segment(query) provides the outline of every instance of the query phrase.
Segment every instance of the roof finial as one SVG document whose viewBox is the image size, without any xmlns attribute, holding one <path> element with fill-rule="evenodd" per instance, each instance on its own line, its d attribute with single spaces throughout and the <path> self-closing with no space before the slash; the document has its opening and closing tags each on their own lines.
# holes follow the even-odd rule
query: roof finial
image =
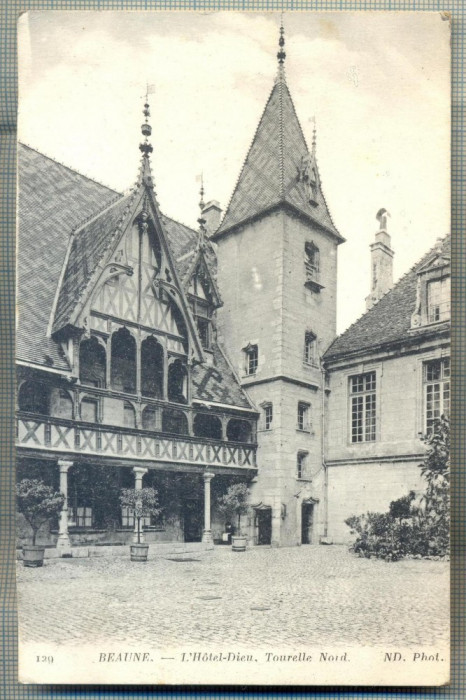
<svg viewBox="0 0 466 700">
<path fill-rule="evenodd" d="M 200 180 L 201 184 L 200 191 L 200 196 L 201 198 L 199 204 L 200 209 L 202 214 L 205 205 L 204 200 L 204 186 L 203 173 L 201 173 Z"/>
<path fill-rule="evenodd" d="M 200 216 L 197 220 L 199 224 L 199 245 L 203 245 L 207 231 L 206 226 L 206 220 L 203 214 L 203 211 L 205 207 L 204 198 L 204 186 L 203 173 L 201 173 L 200 180 L 201 178 L 200 197 L 199 205 L 200 211 Z"/>
<path fill-rule="evenodd" d="M 149 94 L 154 93 L 154 86 L 146 84 L 146 95 L 143 113 L 145 120 L 141 127 L 141 131 L 144 137 L 144 142 L 140 144 L 139 148 L 143 155 L 143 158 L 148 158 L 151 152 L 153 152 L 153 148 L 148 139 L 151 134 L 152 129 L 148 121 L 150 115 L 150 111 L 148 98 Z"/>
<path fill-rule="evenodd" d="M 281 18 L 279 44 L 279 50 L 277 54 L 278 62 L 278 78 L 283 80 L 284 76 L 284 63 L 286 56 L 284 48 L 285 44 L 284 32 L 283 19 L 283 12 Z"/>
</svg>

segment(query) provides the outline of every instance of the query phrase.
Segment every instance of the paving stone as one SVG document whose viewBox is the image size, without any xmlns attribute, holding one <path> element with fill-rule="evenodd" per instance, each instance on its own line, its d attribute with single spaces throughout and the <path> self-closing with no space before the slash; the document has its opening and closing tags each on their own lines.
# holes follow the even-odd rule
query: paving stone
<svg viewBox="0 0 466 700">
<path fill-rule="evenodd" d="M 331 644 L 403 645 L 434 644 L 448 639 L 449 592 L 448 562 L 415 560 L 392 563 L 357 558 L 344 547 L 304 546 L 284 549 L 254 548 L 242 555 L 222 546 L 196 555 L 200 561 L 184 565 L 161 557 L 150 560 L 142 567 L 129 561 L 129 556 L 47 560 L 42 568 L 28 569 L 18 562 L 19 623 L 23 640 L 73 644 L 92 643 L 149 645 L 154 649 L 166 646 L 209 643 L 292 647 Z"/>
</svg>

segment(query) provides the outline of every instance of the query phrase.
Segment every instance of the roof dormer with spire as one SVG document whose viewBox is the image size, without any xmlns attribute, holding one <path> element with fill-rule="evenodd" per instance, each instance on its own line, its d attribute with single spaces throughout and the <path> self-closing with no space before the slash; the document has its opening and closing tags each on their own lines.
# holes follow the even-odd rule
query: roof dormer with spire
<svg viewBox="0 0 466 700">
<path fill-rule="evenodd" d="M 285 39 L 283 23 L 280 28 L 277 75 L 273 86 L 222 222 L 212 239 L 215 240 L 245 224 L 281 207 L 287 208 L 311 222 L 340 242 L 344 240 L 333 223 L 323 192 L 316 157 L 316 133 L 314 121 L 312 148 L 308 148 L 287 84 L 285 72 Z"/>
</svg>

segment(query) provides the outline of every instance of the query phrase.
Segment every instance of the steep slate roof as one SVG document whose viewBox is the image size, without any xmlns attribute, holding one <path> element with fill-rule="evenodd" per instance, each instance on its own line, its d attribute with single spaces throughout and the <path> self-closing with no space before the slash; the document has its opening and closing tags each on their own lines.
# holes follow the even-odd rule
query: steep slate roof
<svg viewBox="0 0 466 700">
<path fill-rule="evenodd" d="M 46 334 L 59 277 L 62 268 L 70 234 L 84 219 L 119 197 L 116 192 L 58 163 L 25 145 L 18 144 L 19 193 L 17 306 L 18 310 L 17 335 L 17 358 L 44 365 L 46 355 L 50 356 L 55 368 L 69 369 L 67 362 L 56 343 Z"/>
<path fill-rule="evenodd" d="M 201 400 L 209 401 L 233 405 L 250 409 L 253 408 L 239 384 L 222 351 L 215 342 L 212 346 L 213 354 L 213 362 L 212 366 L 206 365 L 194 365 L 192 372 L 192 376 L 195 398 Z"/>
<path fill-rule="evenodd" d="M 19 200 L 18 233 L 18 269 L 17 292 L 18 318 L 16 334 L 18 359 L 46 366 L 53 364 L 54 369 L 69 370 L 69 365 L 57 342 L 47 336 L 47 330 L 71 235 L 74 231 L 67 270 L 57 308 L 57 316 L 66 317 L 101 256 L 120 216 L 124 213 L 130 197 L 122 195 L 80 174 L 25 145 L 18 143 Z M 193 370 L 194 398 L 219 402 L 234 406 L 252 408 L 220 349 L 214 347 L 214 366 L 198 365 Z M 181 280 L 185 271 L 183 262 L 177 263 L 176 258 L 183 254 L 196 251 L 198 236 L 196 231 L 162 214 L 161 217 Z M 208 261 L 214 271 L 216 263 L 214 250 L 209 246 Z"/>
<path fill-rule="evenodd" d="M 451 258 L 451 238 L 449 234 L 425 254 L 422 259 L 407 272 L 379 301 L 332 343 L 324 355 L 325 360 L 337 359 L 351 353 L 357 353 L 417 338 L 425 334 L 429 334 L 433 331 L 430 326 L 418 329 L 414 332 L 408 332 L 411 327 L 411 317 L 415 309 L 417 284 L 417 272 L 436 254 Z M 446 323 L 445 328 L 450 324 Z"/>
<path fill-rule="evenodd" d="M 272 209 L 281 204 L 287 204 L 321 226 L 343 241 L 333 222 L 322 191 L 319 178 L 316 198 L 317 206 L 310 205 L 307 185 L 298 178 L 302 159 L 309 151 L 294 106 L 288 87 L 283 76 L 279 74 L 266 105 L 223 220 L 219 228 L 212 238 L 216 239 L 229 230 Z M 311 157 L 317 171 L 317 165 L 313 153 Z"/>
</svg>

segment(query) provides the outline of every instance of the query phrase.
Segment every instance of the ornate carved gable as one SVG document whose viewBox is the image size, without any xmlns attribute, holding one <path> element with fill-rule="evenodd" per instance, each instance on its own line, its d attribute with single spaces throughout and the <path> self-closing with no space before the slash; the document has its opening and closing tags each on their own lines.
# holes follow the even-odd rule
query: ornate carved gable
<svg viewBox="0 0 466 700">
<path fill-rule="evenodd" d="M 76 293 L 72 304 L 67 299 L 58 300 L 54 331 L 59 336 L 67 326 L 80 329 L 92 327 L 96 330 L 105 332 L 109 319 L 138 325 L 172 335 L 184 338 L 184 347 L 189 348 L 190 355 L 197 361 L 203 361 L 202 349 L 185 293 L 178 279 L 156 201 L 146 163 L 143 163 L 140 179 L 137 186 L 117 222 L 109 216 L 110 229 L 105 224 L 106 211 L 100 215 L 99 235 L 104 237 L 106 245 L 101 245 L 100 256 L 93 255 L 88 228 L 95 227 L 95 221 L 90 222 L 75 233 L 75 244 L 71 248 L 63 278 L 61 294 L 69 293 L 67 279 L 72 276 L 76 279 L 76 269 L 81 270 L 82 283 L 76 285 Z"/>
</svg>

